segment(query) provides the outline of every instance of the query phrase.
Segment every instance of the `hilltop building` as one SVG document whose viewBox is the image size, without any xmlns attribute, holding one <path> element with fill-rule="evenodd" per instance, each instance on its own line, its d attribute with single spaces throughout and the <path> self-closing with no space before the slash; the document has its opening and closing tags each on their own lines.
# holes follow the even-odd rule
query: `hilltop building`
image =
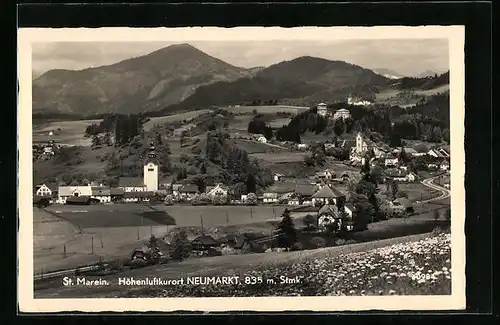
<svg viewBox="0 0 500 325">
<path fill-rule="evenodd" d="M 344 108 L 342 109 L 340 109 L 335 112 L 333 118 L 334 120 L 341 119 L 345 120 L 346 119 L 350 117 L 350 111 Z"/>
<path fill-rule="evenodd" d="M 319 103 L 317 106 L 317 114 L 321 116 L 326 117 L 327 115 L 327 105 L 324 103 Z"/>
<path fill-rule="evenodd" d="M 354 98 L 356 97 L 349 96 L 347 99 L 347 104 L 349 105 L 362 106 L 366 106 L 371 105 L 371 102 L 366 100 L 363 100 L 359 98 Z"/>
</svg>

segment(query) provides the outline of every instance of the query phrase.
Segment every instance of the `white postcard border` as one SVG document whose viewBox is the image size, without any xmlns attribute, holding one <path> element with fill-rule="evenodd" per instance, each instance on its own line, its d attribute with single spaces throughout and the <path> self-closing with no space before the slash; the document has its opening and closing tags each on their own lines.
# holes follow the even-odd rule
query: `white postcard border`
<svg viewBox="0 0 500 325">
<path fill-rule="evenodd" d="M 19 222 L 18 245 L 18 299 L 20 312 L 51 312 L 74 311 L 90 312 L 109 311 L 263 311 L 308 311 L 415 310 L 457 310 L 465 308 L 465 189 L 464 185 L 465 173 L 464 126 L 465 122 L 464 49 L 465 26 L 425 26 L 415 27 L 393 26 L 374 27 L 302 27 L 296 28 L 260 27 L 217 28 L 211 27 L 169 28 L 65 28 L 59 29 L 41 28 L 22 28 L 18 30 L 18 75 L 19 81 L 18 108 L 18 151 L 19 163 L 18 186 L 18 218 Z M 32 118 L 31 113 L 32 93 L 31 44 L 37 42 L 131 41 L 136 42 L 161 41 L 177 41 L 182 43 L 191 41 L 270 40 L 326 40 L 383 39 L 438 39 L 449 39 L 450 84 L 451 192 L 451 202 L 452 220 L 451 224 L 452 244 L 452 294 L 448 296 L 385 296 L 301 297 L 167 298 L 109 299 L 34 299 L 33 266 L 32 155 Z"/>
</svg>

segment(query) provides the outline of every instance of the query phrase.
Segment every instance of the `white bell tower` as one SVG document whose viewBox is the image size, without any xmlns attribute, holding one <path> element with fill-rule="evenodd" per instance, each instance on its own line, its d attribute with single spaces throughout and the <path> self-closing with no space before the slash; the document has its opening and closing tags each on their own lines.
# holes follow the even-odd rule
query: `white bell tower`
<svg viewBox="0 0 500 325">
<path fill-rule="evenodd" d="M 158 191 L 158 165 L 154 161 L 156 157 L 155 147 L 153 143 L 151 143 L 147 161 L 144 167 L 144 184 L 146 187 L 146 191 Z"/>
</svg>

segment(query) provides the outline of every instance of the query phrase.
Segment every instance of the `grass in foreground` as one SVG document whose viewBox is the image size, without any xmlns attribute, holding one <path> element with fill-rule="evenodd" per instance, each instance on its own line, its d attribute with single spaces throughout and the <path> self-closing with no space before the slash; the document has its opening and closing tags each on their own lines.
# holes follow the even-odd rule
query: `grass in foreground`
<svg viewBox="0 0 500 325">
<path fill-rule="evenodd" d="M 191 285 L 169 286 L 139 292 L 130 291 L 122 295 L 126 297 L 218 297 L 245 296 L 342 296 L 349 295 L 353 296 L 374 295 L 451 295 L 451 257 L 450 244 L 451 236 L 447 234 L 440 234 L 415 242 L 394 245 L 361 253 L 354 253 L 336 257 L 329 257 L 307 260 L 285 266 L 257 269 L 240 275 L 252 278 L 256 284 L 245 284 L 243 278 L 240 284 L 234 285 Z M 280 284 L 280 278 L 283 274 L 290 278 L 300 278 L 300 283 L 286 283 Z M 276 284 L 269 284 L 268 279 L 273 279 Z"/>
</svg>

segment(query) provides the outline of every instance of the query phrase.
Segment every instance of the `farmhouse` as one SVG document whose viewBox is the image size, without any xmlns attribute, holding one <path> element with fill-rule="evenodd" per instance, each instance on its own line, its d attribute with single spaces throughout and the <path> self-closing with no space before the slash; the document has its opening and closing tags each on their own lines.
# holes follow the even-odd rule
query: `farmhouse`
<svg viewBox="0 0 500 325">
<path fill-rule="evenodd" d="M 294 184 L 286 183 L 279 183 L 281 184 L 276 184 L 272 186 L 265 190 L 263 194 L 263 203 L 278 203 L 283 195 L 294 192 Z"/>
<path fill-rule="evenodd" d="M 153 196 L 154 198 L 154 192 L 148 191 L 137 191 L 135 192 L 125 192 L 123 196 L 123 202 L 129 203 L 148 202 L 150 201 Z"/>
<path fill-rule="evenodd" d="M 146 191 L 146 185 L 144 184 L 144 180 L 138 177 L 120 177 L 118 186 L 124 190 L 124 192 L 139 192 Z"/>
<path fill-rule="evenodd" d="M 207 186 L 206 188 L 206 192 L 210 198 L 211 197 L 218 195 L 228 196 L 228 189 L 225 185 L 221 184 L 218 184 L 214 186 Z"/>
<path fill-rule="evenodd" d="M 284 177 L 284 175 L 279 173 L 275 173 L 277 174 L 274 174 L 273 178 L 275 182 L 282 181 Z"/>
<path fill-rule="evenodd" d="M 174 185 L 173 183 L 171 187 L 172 193 L 173 195 L 177 197 L 180 196 L 180 192 L 179 191 L 184 185 L 180 183 L 174 183 Z"/>
<path fill-rule="evenodd" d="M 299 143 L 301 144 L 297 144 L 297 149 L 300 150 L 306 150 L 308 147 L 308 145 L 303 143 Z"/>
<path fill-rule="evenodd" d="M 267 141 L 266 137 L 262 134 L 254 134 L 252 137 L 253 140 L 256 141 L 263 143 L 267 143 Z"/>
<path fill-rule="evenodd" d="M 352 219 L 354 214 L 356 210 L 356 208 L 351 204 L 349 203 L 344 205 L 344 210 L 349 217 L 350 218 Z"/>
<path fill-rule="evenodd" d="M 402 152 L 400 151 L 404 150 L 405 153 L 412 156 L 417 156 L 418 154 L 418 153 L 414 148 L 406 147 L 398 147 L 393 150 L 393 153 L 398 154 Z"/>
<path fill-rule="evenodd" d="M 384 162 L 384 165 L 388 167 L 393 167 L 398 165 L 399 159 L 397 158 L 389 157 L 391 158 L 386 158 Z"/>
<path fill-rule="evenodd" d="M 318 186 L 307 184 L 296 184 L 295 186 L 294 193 L 299 203 L 300 204 L 307 205 L 311 205 L 312 203 L 312 196 L 317 192 Z"/>
<path fill-rule="evenodd" d="M 111 189 L 108 187 L 104 187 L 98 186 L 100 187 L 91 187 L 91 189 L 92 193 L 91 198 L 99 200 L 102 203 L 110 203 L 111 201 Z"/>
<path fill-rule="evenodd" d="M 325 229 L 329 225 L 333 224 L 337 226 L 337 230 L 341 229 L 342 218 L 336 205 L 325 204 L 319 209 L 318 214 L 318 225 L 321 229 Z"/>
<path fill-rule="evenodd" d="M 204 235 L 198 237 L 191 241 L 191 243 L 193 250 L 202 251 L 210 249 L 208 248 L 213 248 L 219 246 L 219 243 L 212 237 L 208 235 Z"/>
<path fill-rule="evenodd" d="M 315 177 L 316 179 L 325 180 L 329 180 L 335 177 L 335 174 L 332 172 L 328 170 L 326 170 L 324 171 L 317 172 L 315 173 Z"/>
<path fill-rule="evenodd" d="M 312 201 L 313 205 L 322 204 L 337 204 L 337 202 L 341 201 L 345 201 L 345 195 L 337 189 L 328 185 L 325 185 L 318 191 L 313 195 L 312 196 Z"/>
<path fill-rule="evenodd" d="M 395 209 L 400 209 L 408 213 L 412 213 L 414 212 L 414 208 L 412 203 L 409 199 L 405 198 L 399 198 L 393 201 L 392 200 L 391 206 Z"/>
<path fill-rule="evenodd" d="M 78 197 L 81 196 L 90 198 L 92 194 L 91 185 L 86 185 L 88 186 L 59 186 L 58 191 L 58 196 L 57 203 L 64 204 L 65 204 L 68 198 Z"/>
<path fill-rule="evenodd" d="M 317 106 L 317 114 L 323 117 L 326 117 L 327 115 L 327 105 L 324 103 L 319 103 Z"/>
<path fill-rule="evenodd" d="M 193 184 L 187 184 L 183 186 L 178 190 L 180 196 L 183 197 L 187 198 L 191 198 L 191 197 L 199 192 L 198 189 L 197 185 Z"/>
<path fill-rule="evenodd" d="M 450 164 L 447 160 L 443 160 L 440 164 L 440 169 L 445 171 L 450 169 Z"/>
<path fill-rule="evenodd" d="M 38 196 L 45 197 L 51 197 L 51 196 L 56 194 L 57 192 L 57 185 L 54 183 L 45 183 L 41 185 L 37 185 L 36 188 L 35 194 Z"/>
<path fill-rule="evenodd" d="M 385 176 L 390 180 L 402 182 L 413 182 L 417 180 L 417 175 L 412 172 L 408 172 L 404 170 L 398 169 L 389 169 L 385 171 Z"/>
</svg>

